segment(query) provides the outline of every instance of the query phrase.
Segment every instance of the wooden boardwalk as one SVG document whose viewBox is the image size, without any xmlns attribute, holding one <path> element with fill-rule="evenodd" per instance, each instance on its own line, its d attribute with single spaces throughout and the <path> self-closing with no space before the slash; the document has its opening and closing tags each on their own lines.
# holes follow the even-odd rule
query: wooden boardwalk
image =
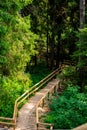
<svg viewBox="0 0 87 130">
<path fill-rule="evenodd" d="M 16 130 L 36 130 L 36 110 L 35 109 L 36 105 L 44 95 L 45 94 L 55 85 L 58 84 L 58 79 L 54 79 L 48 83 L 45 88 L 41 89 L 40 91 L 35 94 L 35 96 L 31 97 L 27 103 L 20 109 L 17 120 Z"/>
</svg>

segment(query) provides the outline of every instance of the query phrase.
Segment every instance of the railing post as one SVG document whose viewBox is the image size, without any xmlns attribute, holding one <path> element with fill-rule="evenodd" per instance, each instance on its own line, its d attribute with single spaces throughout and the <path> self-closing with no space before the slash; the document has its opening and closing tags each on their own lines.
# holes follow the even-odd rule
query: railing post
<svg viewBox="0 0 87 130">
<path fill-rule="evenodd" d="M 15 118 L 13 118 L 12 123 L 13 123 L 12 128 L 13 126 L 13 130 L 15 130 L 16 125 L 16 121 Z"/>
<path fill-rule="evenodd" d="M 49 100 L 50 92 L 48 92 L 48 102 Z"/>
<path fill-rule="evenodd" d="M 50 130 L 53 130 L 53 125 L 51 125 L 50 128 Z"/>
<path fill-rule="evenodd" d="M 56 93 L 56 84 L 54 87 L 54 93 Z"/>
<path fill-rule="evenodd" d="M 44 100 L 43 98 L 42 105 L 42 109 L 44 106 Z"/>
<path fill-rule="evenodd" d="M 39 129 L 39 124 L 38 123 L 36 124 L 37 130 L 39 130 L 38 127 Z"/>
<path fill-rule="evenodd" d="M 59 81 L 58 85 L 58 89 L 61 89 L 61 81 Z"/>
<path fill-rule="evenodd" d="M 15 130 L 16 126 L 16 124 L 13 129 Z"/>
<path fill-rule="evenodd" d="M 55 92 L 57 93 L 59 85 L 59 83 L 57 83 L 55 87 Z"/>
</svg>

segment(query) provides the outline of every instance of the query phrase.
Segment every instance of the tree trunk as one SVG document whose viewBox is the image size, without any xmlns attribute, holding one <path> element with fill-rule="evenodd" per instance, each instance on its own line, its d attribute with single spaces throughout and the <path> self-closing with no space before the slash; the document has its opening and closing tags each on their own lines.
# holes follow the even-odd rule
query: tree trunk
<svg viewBox="0 0 87 130">
<path fill-rule="evenodd" d="M 50 68 L 53 69 L 54 65 L 54 52 L 55 38 L 55 4 L 53 0 L 49 0 L 50 10 L 49 15 L 50 13 L 50 25 L 51 29 L 50 42 L 49 40 L 50 44 Z"/>
<path fill-rule="evenodd" d="M 52 31 L 52 35 L 50 41 L 50 46 L 51 44 L 50 49 L 50 68 L 53 69 L 54 65 L 54 44 L 55 42 L 54 37 L 54 33 Z"/>
<path fill-rule="evenodd" d="M 84 28 L 85 20 L 85 0 L 80 0 L 80 29 L 83 29 Z M 84 78 L 83 74 L 84 76 L 83 72 L 84 73 L 83 69 L 83 65 L 82 64 L 79 68 L 79 83 L 78 83 L 81 88 L 81 92 L 83 89 L 83 76 Z M 79 38 L 80 44 L 79 51 L 81 54 L 82 49 L 81 51 L 83 40 L 80 34 L 80 40 Z M 83 58 L 81 57 L 83 56 L 79 55 L 79 63 L 82 63 Z M 80 33 L 81 35 L 81 32 Z"/>
<path fill-rule="evenodd" d="M 61 32 L 59 30 L 58 35 L 58 42 L 57 47 L 57 51 L 56 64 L 57 69 L 59 67 L 60 59 L 60 42 L 61 36 Z"/>
<path fill-rule="evenodd" d="M 83 29 L 84 28 L 85 20 L 85 0 L 80 0 L 80 29 Z M 82 37 L 80 37 L 79 41 L 80 39 L 80 44 L 79 51 L 81 52 L 82 41 Z M 80 55 L 79 57 L 79 61 L 80 63 L 82 59 Z M 81 33 L 81 32 L 80 31 L 80 33 Z"/>
<path fill-rule="evenodd" d="M 48 47 L 49 43 L 49 36 L 48 25 L 49 27 L 48 18 L 48 2 L 46 6 L 47 6 L 47 16 L 46 14 L 47 20 L 47 27 L 46 38 L 47 42 L 46 40 L 47 44 L 47 52 L 45 53 L 47 53 L 46 57 L 46 61 L 47 67 L 49 66 L 48 59 L 48 52 L 49 54 L 48 49 L 49 45 Z"/>
<path fill-rule="evenodd" d="M 84 28 L 85 20 L 85 0 L 80 0 L 80 29 Z"/>
</svg>

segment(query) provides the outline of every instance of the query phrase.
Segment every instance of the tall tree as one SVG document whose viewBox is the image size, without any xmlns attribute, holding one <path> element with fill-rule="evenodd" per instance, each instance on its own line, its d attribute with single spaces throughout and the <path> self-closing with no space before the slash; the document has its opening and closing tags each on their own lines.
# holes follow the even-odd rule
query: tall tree
<svg viewBox="0 0 87 130">
<path fill-rule="evenodd" d="M 54 0 L 55 1 L 49 0 L 45 0 L 39 1 L 41 0 L 35 0 L 37 1 L 33 1 L 31 5 L 26 6 L 25 9 L 22 9 L 22 14 L 24 11 L 24 15 L 22 16 L 26 16 L 30 14 L 31 14 L 31 30 L 35 33 L 39 35 L 39 39 L 37 41 L 37 45 L 36 49 L 40 52 L 41 49 L 40 47 L 43 46 L 43 49 L 45 48 L 45 54 L 44 51 L 41 53 L 38 53 L 38 57 L 41 57 L 40 54 L 42 55 L 46 54 L 47 58 L 46 59 L 47 64 L 49 64 L 50 68 L 52 68 L 56 65 L 57 68 L 59 66 L 59 62 L 63 60 L 65 58 L 70 58 L 70 56 L 73 52 L 75 49 L 75 41 L 77 40 L 75 34 L 74 30 L 78 30 L 78 2 L 79 2 L 78 0 L 74 1 L 68 1 L 58 0 L 60 1 Z M 42 40 L 41 41 L 40 39 L 44 39 Z M 46 43 L 47 41 L 47 45 Z M 47 53 L 46 51 L 47 49 Z M 35 56 L 36 58 L 36 55 Z"/>
<path fill-rule="evenodd" d="M 85 0 L 80 0 L 80 29 L 83 29 L 85 24 Z"/>
<path fill-rule="evenodd" d="M 80 0 L 80 29 L 83 29 L 85 24 L 85 0 Z M 83 43 L 82 37 L 80 37 L 80 45 L 79 49 L 81 52 L 82 41 Z M 79 56 L 79 64 L 81 62 L 82 58 L 83 57 Z M 81 33 L 81 32 L 80 31 L 80 33 Z"/>
<path fill-rule="evenodd" d="M 83 64 L 84 60 L 83 62 L 84 57 L 82 56 L 81 52 L 83 52 L 83 48 L 82 50 L 83 47 L 81 46 L 84 46 L 84 41 L 82 35 L 83 32 L 80 31 L 80 35 L 79 39 L 80 37 L 79 42 L 80 42 L 79 47 L 79 53 L 80 51 L 79 56 L 79 86 L 80 84 L 82 90 L 83 85 L 83 79 L 84 75 L 83 77 L 84 73 L 83 69 L 84 67 L 84 62 Z M 85 0 L 80 0 L 80 29 L 84 29 L 85 21 Z"/>
<path fill-rule="evenodd" d="M 15 2 L 17 1 L 1 1 L 0 4 L 1 8 L 0 9 L 0 13 L 1 17 L 0 22 L 0 30 L 1 35 L 0 42 L 1 42 L 0 47 L 1 50 L 0 51 L 0 70 L 2 74 L 7 75 L 14 74 L 12 73 L 17 72 L 21 70 L 24 71 L 26 65 L 29 60 L 30 62 L 30 59 L 31 55 L 35 54 L 35 43 L 34 41 L 36 37 L 30 30 L 30 20 L 29 16 L 24 18 L 23 19 L 19 13 L 21 9 L 27 2 L 32 2 L 29 0 L 25 1 L 21 3 L 21 1 Z"/>
<path fill-rule="evenodd" d="M 33 0 L 22 0 L 24 1 L 19 0 L 15 1 L 16 0 L 0 0 L 0 116 L 8 116 L 12 114 L 13 114 L 13 108 L 14 102 L 18 96 L 23 93 L 26 89 L 29 89 L 29 84 L 30 86 L 31 82 L 29 74 L 26 74 L 25 71 L 27 63 L 28 62 L 30 61 L 31 57 L 31 56 L 36 54 L 35 45 L 36 44 L 35 40 L 37 39 L 37 35 L 36 35 L 30 31 L 30 16 L 25 17 L 21 17 L 20 10 L 29 3 L 33 2 L 31 1 Z"/>
</svg>

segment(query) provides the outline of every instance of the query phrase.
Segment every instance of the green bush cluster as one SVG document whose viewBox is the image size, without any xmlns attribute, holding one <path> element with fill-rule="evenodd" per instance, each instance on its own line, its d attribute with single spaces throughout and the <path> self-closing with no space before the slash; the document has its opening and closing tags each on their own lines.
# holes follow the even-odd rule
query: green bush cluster
<svg viewBox="0 0 87 130">
<path fill-rule="evenodd" d="M 53 123 L 54 125 L 54 129 L 71 129 L 77 127 L 77 126 L 82 124 L 86 122 L 87 122 L 87 94 L 81 93 L 79 93 L 79 87 L 77 86 L 73 86 L 75 87 L 69 87 L 64 91 L 66 92 L 63 92 L 61 96 L 56 95 L 58 96 L 55 99 L 53 98 L 51 103 L 49 105 L 51 110 L 48 114 L 45 120 L 45 122 L 49 123 Z"/>
<path fill-rule="evenodd" d="M 13 77 L 8 77 L 2 76 L 4 77 L 0 78 L 0 116 L 8 117 L 12 117 L 13 113 L 15 100 L 21 95 L 28 89 L 29 89 L 29 84 L 30 86 L 32 82 L 31 81 L 29 78 L 29 74 L 28 76 L 23 73 L 21 75 L 21 71 L 17 76 Z"/>
<path fill-rule="evenodd" d="M 12 74 L 14 75 L 8 76 L 1 76 L 0 79 L 0 116 L 8 117 L 12 117 L 13 113 L 15 100 L 26 91 L 36 83 L 40 81 L 42 79 L 47 75 L 48 75 L 50 71 L 46 68 L 44 67 L 39 66 L 35 67 L 29 67 L 31 68 L 30 71 L 31 69 L 30 73 L 32 74 L 21 72 L 23 71 L 17 71 L 19 72 Z"/>
<path fill-rule="evenodd" d="M 23 7 L 32 2 L 32 0 L 25 0 L 21 2 L 20 0 L 14 1 L 15 0 L 10 1 L 6 0 L 1 0 L 0 3 L 0 45 L 0 116 L 12 117 L 14 105 L 15 100 L 24 92 L 28 89 L 31 84 L 31 82 L 30 75 L 25 73 L 26 67 L 28 62 L 30 62 L 31 56 L 37 54 L 37 51 L 35 50 L 36 44 L 35 40 L 36 40 L 38 36 L 32 32 L 31 33 L 30 27 L 31 29 L 30 20 L 30 16 L 25 17 L 21 17 L 20 11 Z"/>
<path fill-rule="evenodd" d="M 67 87 L 67 85 L 76 85 L 78 82 L 78 75 L 76 71 L 76 67 L 74 66 L 70 66 L 68 65 L 64 67 L 61 72 L 58 76 L 58 77 L 61 81 L 61 84 Z"/>
<path fill-rule="evenodd" d="M 36 66 L 31 66 L 29 70 L 30 74 L 31 74 L 31 78 L 33 82 L 32 81 L 33 86 L 35 84 L 47 76 L 51 71 L 49 69 L 42 65 L 37 65 L 39 66 L 34 67 Z"/>
</svg>

